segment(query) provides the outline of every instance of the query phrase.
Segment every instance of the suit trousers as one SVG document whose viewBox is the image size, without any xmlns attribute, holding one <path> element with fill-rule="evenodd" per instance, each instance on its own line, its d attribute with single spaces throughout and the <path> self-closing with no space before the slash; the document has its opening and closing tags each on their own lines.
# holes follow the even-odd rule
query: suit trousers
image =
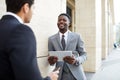
<svg viewBox="0 0 120 80">
<path fill-rule="evenodd" d="M 64 63 L 63 68 L 62 72 L 63 70 L 62 75 L 62 76 L 61 80 L 77 80 L 75 78 L 68 67 L 66 63 Z"/>
</svg>

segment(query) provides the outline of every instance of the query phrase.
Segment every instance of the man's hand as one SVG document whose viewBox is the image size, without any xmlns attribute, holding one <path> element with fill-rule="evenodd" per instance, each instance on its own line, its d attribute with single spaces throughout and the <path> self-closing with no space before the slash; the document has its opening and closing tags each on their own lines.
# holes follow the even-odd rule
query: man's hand
<svg viewBox="0 0 120 80">
<path fill-rule="evenodd" d="M 48 74 L 50 75 L 48 75 L 51 79 L 52 80 L 58 80 L 59 69 L 58 69 L 55 71 Z"/>
<path fill-rule="evenodd" d="M 48 59 L 49 64 L 51 65 L 55 64 L 58 60 L 59 59 L 55 56 L 49 56 Z"/>
<path fill-rule="evenodd" d="M 65 56 L 63 59 L 64 61 L 70 64 L 75 64 L 76 61 L 73 55 L 72 57 L 70 56 Z"/>
</svg>

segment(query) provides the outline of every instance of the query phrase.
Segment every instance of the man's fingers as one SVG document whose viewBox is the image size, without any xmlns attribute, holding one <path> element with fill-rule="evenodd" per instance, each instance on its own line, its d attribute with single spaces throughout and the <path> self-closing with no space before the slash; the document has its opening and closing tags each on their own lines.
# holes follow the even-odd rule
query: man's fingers
<svg viewBox="0 0 120 80">
<path fill-rule="evenodd" d="M 57 71 L 54 71 L 54 73 L 59 74 L 59 73 L 58 69 Z"/>
<path fill-rule="evenodd" d="M 60 68 L 54 71 L 55 74 L 59 74 L 59 72 Z"/>
</svg>

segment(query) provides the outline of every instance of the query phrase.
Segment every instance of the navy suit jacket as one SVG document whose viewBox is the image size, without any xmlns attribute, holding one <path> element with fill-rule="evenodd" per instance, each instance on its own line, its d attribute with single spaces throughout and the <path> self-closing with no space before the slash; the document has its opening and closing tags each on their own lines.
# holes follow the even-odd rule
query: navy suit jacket
<svg viewBox="0 0 120 80">
<path fill-rule="evenodd" d="M 13 16 L 9 15 L 4 15 L 0 21 L 0 80 L 43 80 L 39 71 L 38 64 L 37 66 L 36 51 L 36 42 L 34 34 L 32 30 L 26 25 L 22 24 Z M 46 80 L 50 80 L 49 76 L 43 79 Z"/>
</svg>

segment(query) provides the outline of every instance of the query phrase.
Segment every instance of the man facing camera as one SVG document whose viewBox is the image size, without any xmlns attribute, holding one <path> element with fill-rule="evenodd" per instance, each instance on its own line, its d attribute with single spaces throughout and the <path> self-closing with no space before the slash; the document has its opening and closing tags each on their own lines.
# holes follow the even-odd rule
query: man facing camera
<svg viewBox="0 0 120 80">
<path fill-rule="evenodd" d="M 84 48 L 84 44 L 82 39 L 81 39 L 80 35 L 79 35 L 75 33 L 70 31 L 69 28 L 69 27 L 71 23 L 71 19 L 69 15 L 65 13 L 63 13 L 58 16 L 58 20 L 57 24 L 59 29 L 58 33 L 55 33 L 57 34 L 51 36 L 50 38 L 49 36 L 48 43 L 48 47 L 49 51 L 63 51 L 63 53 L 60 54 L 64 54 L 64 50 L 65 51 L 72 51 L 72 56 L 67 56 L 63 57 L 63 61 L 58 61 L 58 57 L 56 56 L 49 56 L 48 59 L 49 64 L 52 65 L 56 64 L 56 68 L 61 68 L 60 71 L 58 80 L 86 80 L 86 79 L 83 69 L 82 64 L 86 59 L 86 52 Z"/>
</svg>

